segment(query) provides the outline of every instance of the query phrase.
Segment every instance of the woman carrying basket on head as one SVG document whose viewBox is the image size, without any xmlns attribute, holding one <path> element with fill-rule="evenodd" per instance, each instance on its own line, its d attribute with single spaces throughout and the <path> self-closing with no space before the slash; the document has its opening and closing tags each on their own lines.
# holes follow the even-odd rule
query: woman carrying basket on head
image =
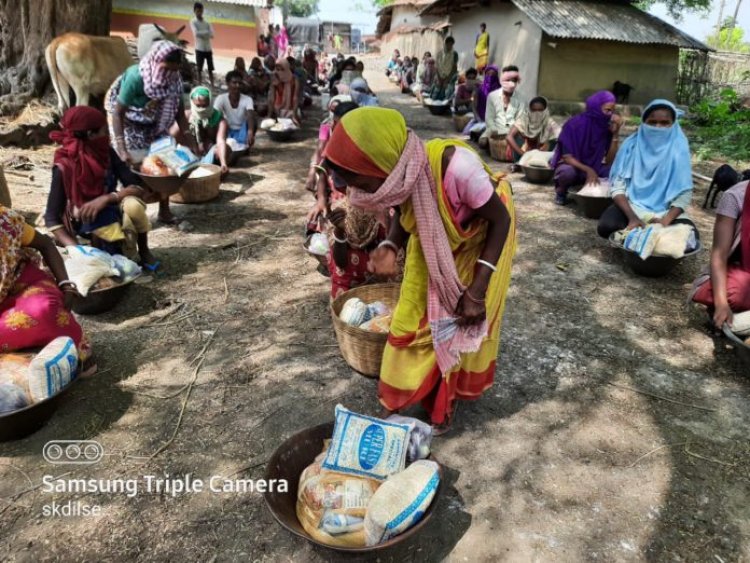
<svg viewBox="0 0 750 563">
<path fill-rule="evenodd" d="M 459 140 L 434 140 L 424 144 L 408 127 L 398 111 L 378 108 L 359 108 L 343 117 L 325 151 L 327 162 L 348 184 L 351 205 L 375 212 L 397 207 L 388 237 L 371 255 L 371 271 L 384 278 L 396 274 L 398 250 L 406 245 L 406 262 L 399 302 L 394 313 L 380 373 L 379 399 L 388 411 L 396 411 L 422 401 L 438 434 L 449 430 L 457 399 L 476 399 L 492 385 L 499 344 L 499 335 L 515 244 L 515 217 L 510 183 L 495 177 L 475 152 Z"/>
</svg>

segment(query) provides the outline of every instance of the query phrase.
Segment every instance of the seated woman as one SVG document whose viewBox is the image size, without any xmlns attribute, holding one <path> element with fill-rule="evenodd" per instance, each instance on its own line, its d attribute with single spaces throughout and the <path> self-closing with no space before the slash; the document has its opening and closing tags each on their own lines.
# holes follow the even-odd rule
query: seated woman
<svg viewBox="0 0 750 563">
<path fill-rule="evenodd" d="M 269 93 L 269 116 L 272 118 L 289 118 L 299 125 L 299 109 L 298 107 L 300 98 L 299 85 L 298 81 L 293 72 L 288 61 L 284 58 L 280 58 L 276 62 L 275 68 Z"/>
<path fill-rule="evenodd" d="M 676 107 L 668 100 L 654 100 L 643 110 L 642 123 L 637 132 L 626 139 L 611 168 L 610 175 L 610 193 L 615 202 L 602 214 L 598 226 L 598 234 L 605 239 L 617 231 L 642 227 L 647 223 L 658 223 L 664 226 L 679 223 L 685 223 L 695 227 L 685 213 L 691 202 L 693 186 L 691 168 L 691 156 L 688 141 L 677 120 L 678 114 Z"/>
<path fill-rule="evenodd" d="M 378 106 L 379 104 L 378 98 L 374 95 L 370 89 L 368 84 L 364 78 L 355 78 L 350 85 L 350 95 L 353 101 L 361 107 Z"/>
<path fill-rule="evenodd" d="M 499 69 L 496 65 L 488 65 L 485 69 L 483 83 L 477 87 L 472 105 L 473 117 L 464 129 L 463 134 L 470 135 L 475 142 L 477 142 L 486 129 L 486 114 L 488 98 L 491 93 L 501 88 Z"/>
<path fill-rule="evenodd" d="M 260 116 L 267 116 L 268 108 L 268 94 L 271 82 L 271 74 L 265 68 L 260 58 L 254 57 L 251 62 L 250 68 L 247 79 L 249 87 L 248 95 L 252 98 L 255 112 Z"/>
<path fill-rule="evenodd" d="M 477 70 L 470 67 L 465 74 L 459 77 L 453 104 L 453 109 L 454 113 L 462 115 L 472 111 L 477 88 Z"/>
<path fill-rule="evenodd" d="M 189 122 L 191 133 L 196 140 L 203 163 L 213 164 L 218 162 L 223 176 L 229 171 L 228 160 L 231 155 L 231 150 L 227 145 L 228 126 L 223 114 L 212 105 L 212 98 L 210 90 L 202 85 L 193 89 L 190 94 L 190 101 L 191 107 L 186 116 Z"/>
<path fill-rule="evenodd" d="M 431 57 L 426 57 L 419 66 L 417 72 L 417 80 L 412 87 L 412 91 L 420 103 L 422 103 L 424 99 L 431 91 L 437 75 L 435 60 Z"/>
<path fill-rule="evenodd" d="M 77 236 L 90 239 L 92 245 L 112 253 L 133 253 L 121 248 L 124 242 L 130 248 L 136 246 L 142 265 L 153 272 L 160 264 L 149 251 L 148 234 L 150 227 L 144 200 L 157 201 L 158 197 L 139 186 L 139 179 L 119 158 L 110 146 L 105 115 L 89 106 L 75 106 L 66 111 L 60 123 L 62 130 L 51 133 L 50 138 L 62 146 L 55 151 L 51 186 L 44 218 L 46 227 L 62 246 L 78 245 Z M 123 187 L 117 191 L 118 180 Z"/>
<path fill-rule="evenodd" d="M 416 68 L 413 62 L 413 59 L 405 56 L 402 70 L 400 82 L 401 93 L 411 93 L 411 86 L 416 79 L 415 72 L 416 72 Z"/>
<path fill-rule="evenodd" d="M 0 352 L 4 353 L 45 346 L 56 338 L 64 336 L 72 338 L 78 350 L 79 356 L 82 362 L 90 357 L 91 351 L 89 343 L 76 319 L 69 311 L 72 300 L 77 293 L 75 284 L 69 281 L 64 263 L 52 240 L 27 224 L 22 214 L 0 205 Z M 32 250 L 37 251 L 52 275 L 40 267 L 37 253 Z"/>
<path fill-rule="evenodd" d="M 453 97 L 458 76 L 458 62 L 459 58 L 458 54 L 454 49 L 455 41 L 453 37 L 449 36 L 445 40 L 443 49 L 438 52 L 436 59 L 436 67 L 437 75 L 430 93 L 431 100 L 446 100 Z"/>
<path fill-rule="evenodd" d="M 329 241 L 330 247 L 328 268 L 331 275 L 331 300 L 350 289 L 363 285 L 375 279 L 369 268 L 369 256 L 386 237 L 386 230 L 374 214 L 362 210 L 350 205 L 346 197 L 337 201 L 327 218 L 331 226 L 329 230 Z"/>
<path fill-rule="evenodd" d="M 400 66 L 399 62 L 401 56 L 398 48 L 392 54 L 392 55 L 386 66 L 385 72 L 386 76 L 390 77 L 392 73 L 397 72 Z"/>
<path fill-rule="evenodd" d="M 529 104 L 528 111 L 523 113 L 511 128 L 507 138 L 507 142 L 513 152 L 513 162 L 518 162 L 522 155 L 531 150 L 552 151 L 561 132 L 560 126 L 551 118 L 546 97 L 534 97 Z"/>
<path fill-rule="evenodd" d="M 247 70 L 245 61 L 243 57 L 236 57 L 235 62 L 234 68 L 233 70 L 241 75 L 243 83 L 241 88 L 242 94 L 249 94 L 249 75 Z"/>
<path fill-rule="evenodd" d="M 564 124 L 550 165 L 555 169 L 555 204 L 566 205 L 568 190 L 573 186 L 587 184 L 599 184 L 599 178 L 609 178 L 609 170 L 617 152 L 619 141 L 619 131 L 623 120 L 614 113 L 616 99 L 610 91 L 600 91 L 586 99 L 586 110 L 570 119 Z"/>
<path fill-rule="evenodd" d="M 750 182 L 745 181 L 734 186 L 724 193 L 717 207 L 713 243 L 710 260 L 710 270 L 696 279 L 690 295 L 693 301 L 707 306 L 712 315 L 715 326 L 720 329 L 724 323 L 732 324 L 733 314 L 750 310 Z"/>
</svg>

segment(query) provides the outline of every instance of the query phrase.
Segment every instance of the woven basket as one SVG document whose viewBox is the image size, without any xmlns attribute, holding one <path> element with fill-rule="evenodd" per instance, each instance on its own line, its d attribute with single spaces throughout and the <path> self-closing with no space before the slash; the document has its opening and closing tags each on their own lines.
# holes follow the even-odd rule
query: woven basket
<svg viewBox="0 0 750 563">
<path fill-rule="evenodd" d="M 348 299 L 356 297 L 368 304 L 380 300 L 394 310 L 399 298 L 400 284 L 396 283 L 383 283 L 358 287 L 350 290 L 338 296 L 331 304 L 331 312 L 334 328 L 341 353 L 348 365 L 358 372 L 365 376 L 375 378 L 379 377 L 383 353 L 387 339 L 387 333 L 378 333 L 372 332 L 348 325 L 339 318 L 339 314 Z"/>
<path fill-rule="evenodd" d="M 454 115 L 453 119 L 455 130 L 460 133 L 464 130 L 473 117 L 472 113 L 468 113 L 463 115 Z"/>
<path fill-rule="evenodd" d="M 180 188 L 178 192 L 170 196 L 170 201 L 176 203 L 199 203 L 209 201 L 218 197 L 220 192 L 221 176 L 221 168 L 213 164 L 201 164 L 200 168 L 210 169 L 213 173 L 212 175 L 200 178 L 188 178 Z"/>
<path fill-rule="evenodd" d="M 505 154 L 506 154 L 507 144 L 506 138 L 505 136 L 498 138 L 491 137 L 488 139 L 489 143 L 489 149 L 491 158 L 497 161 L 503 162 L 507 162 Z"/>
</svg>

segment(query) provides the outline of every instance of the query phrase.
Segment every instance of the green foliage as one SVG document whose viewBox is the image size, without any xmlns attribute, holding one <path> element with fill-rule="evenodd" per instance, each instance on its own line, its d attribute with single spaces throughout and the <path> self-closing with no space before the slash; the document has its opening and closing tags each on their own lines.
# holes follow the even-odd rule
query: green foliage
<svg viewBox="0 0 750 563">
<path fill-rule="evenodd" d="M 740 27 L 733 27 L 729 25 L 723 27 L 719 31 L 709 35 L 706 42 L 710 46 L 720 50 L 744 53 L 750 53 L 750 44 L 744 41 L 744 30 Z M 730 22 L 733 20 L 730 17 Z"/>
<path fill-rule="evenodd" d="M 691 11 L 707 13 L 710 9 L 711 5 L 711 0 L 640 0 L 634 3 L 643 10 L 647 10 L 657 4 L 661 4 L 665 5 L 669 13 L 675 20 L 680 21 L 683 13 L 686 11 Z"/>
<path fill-rule="evenodd" d="M 277 0 L 276 5 L 282 8 L 284 16 L 308 17 L 318 12 L 319 8 L 319 0 Z"/>
<path fill-rule="evenodd" d="M 717 100 L 705 99 L 691 108 L 691 118 L 688 125 L 692 146 L 699 159 L 721 158 L 728 160 L 750 161 L 750 109 L 740 107 L 740 98 L 734 90 L 726 89 L 721 92 Z"/>
<path fill-rule="evenodd" d="M 383 8 L 393 3 L 394 0 L 372 0 L 372 3 L 378 8 Z"/>
</svg>

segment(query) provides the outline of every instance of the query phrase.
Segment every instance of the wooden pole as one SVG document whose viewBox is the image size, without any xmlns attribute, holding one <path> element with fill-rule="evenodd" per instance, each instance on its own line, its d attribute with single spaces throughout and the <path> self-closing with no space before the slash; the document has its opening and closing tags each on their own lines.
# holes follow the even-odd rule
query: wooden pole
<svg viewBox="0 0 750 563">
<path fill-rule="evenodd" d="M 743 0 L 737 0 L 733 17 L 732 26 L 733 30 L 737 25 L 738 22 L 737 22 L 739 11 L 742 1 Z"/>
<path fill-rule="evenodd" d="M 2 166 L 0 166 L 0 205 L 10 208 L 12 203 L 9 188 L 7 182 L 4 175 Z"/>
</svg>

